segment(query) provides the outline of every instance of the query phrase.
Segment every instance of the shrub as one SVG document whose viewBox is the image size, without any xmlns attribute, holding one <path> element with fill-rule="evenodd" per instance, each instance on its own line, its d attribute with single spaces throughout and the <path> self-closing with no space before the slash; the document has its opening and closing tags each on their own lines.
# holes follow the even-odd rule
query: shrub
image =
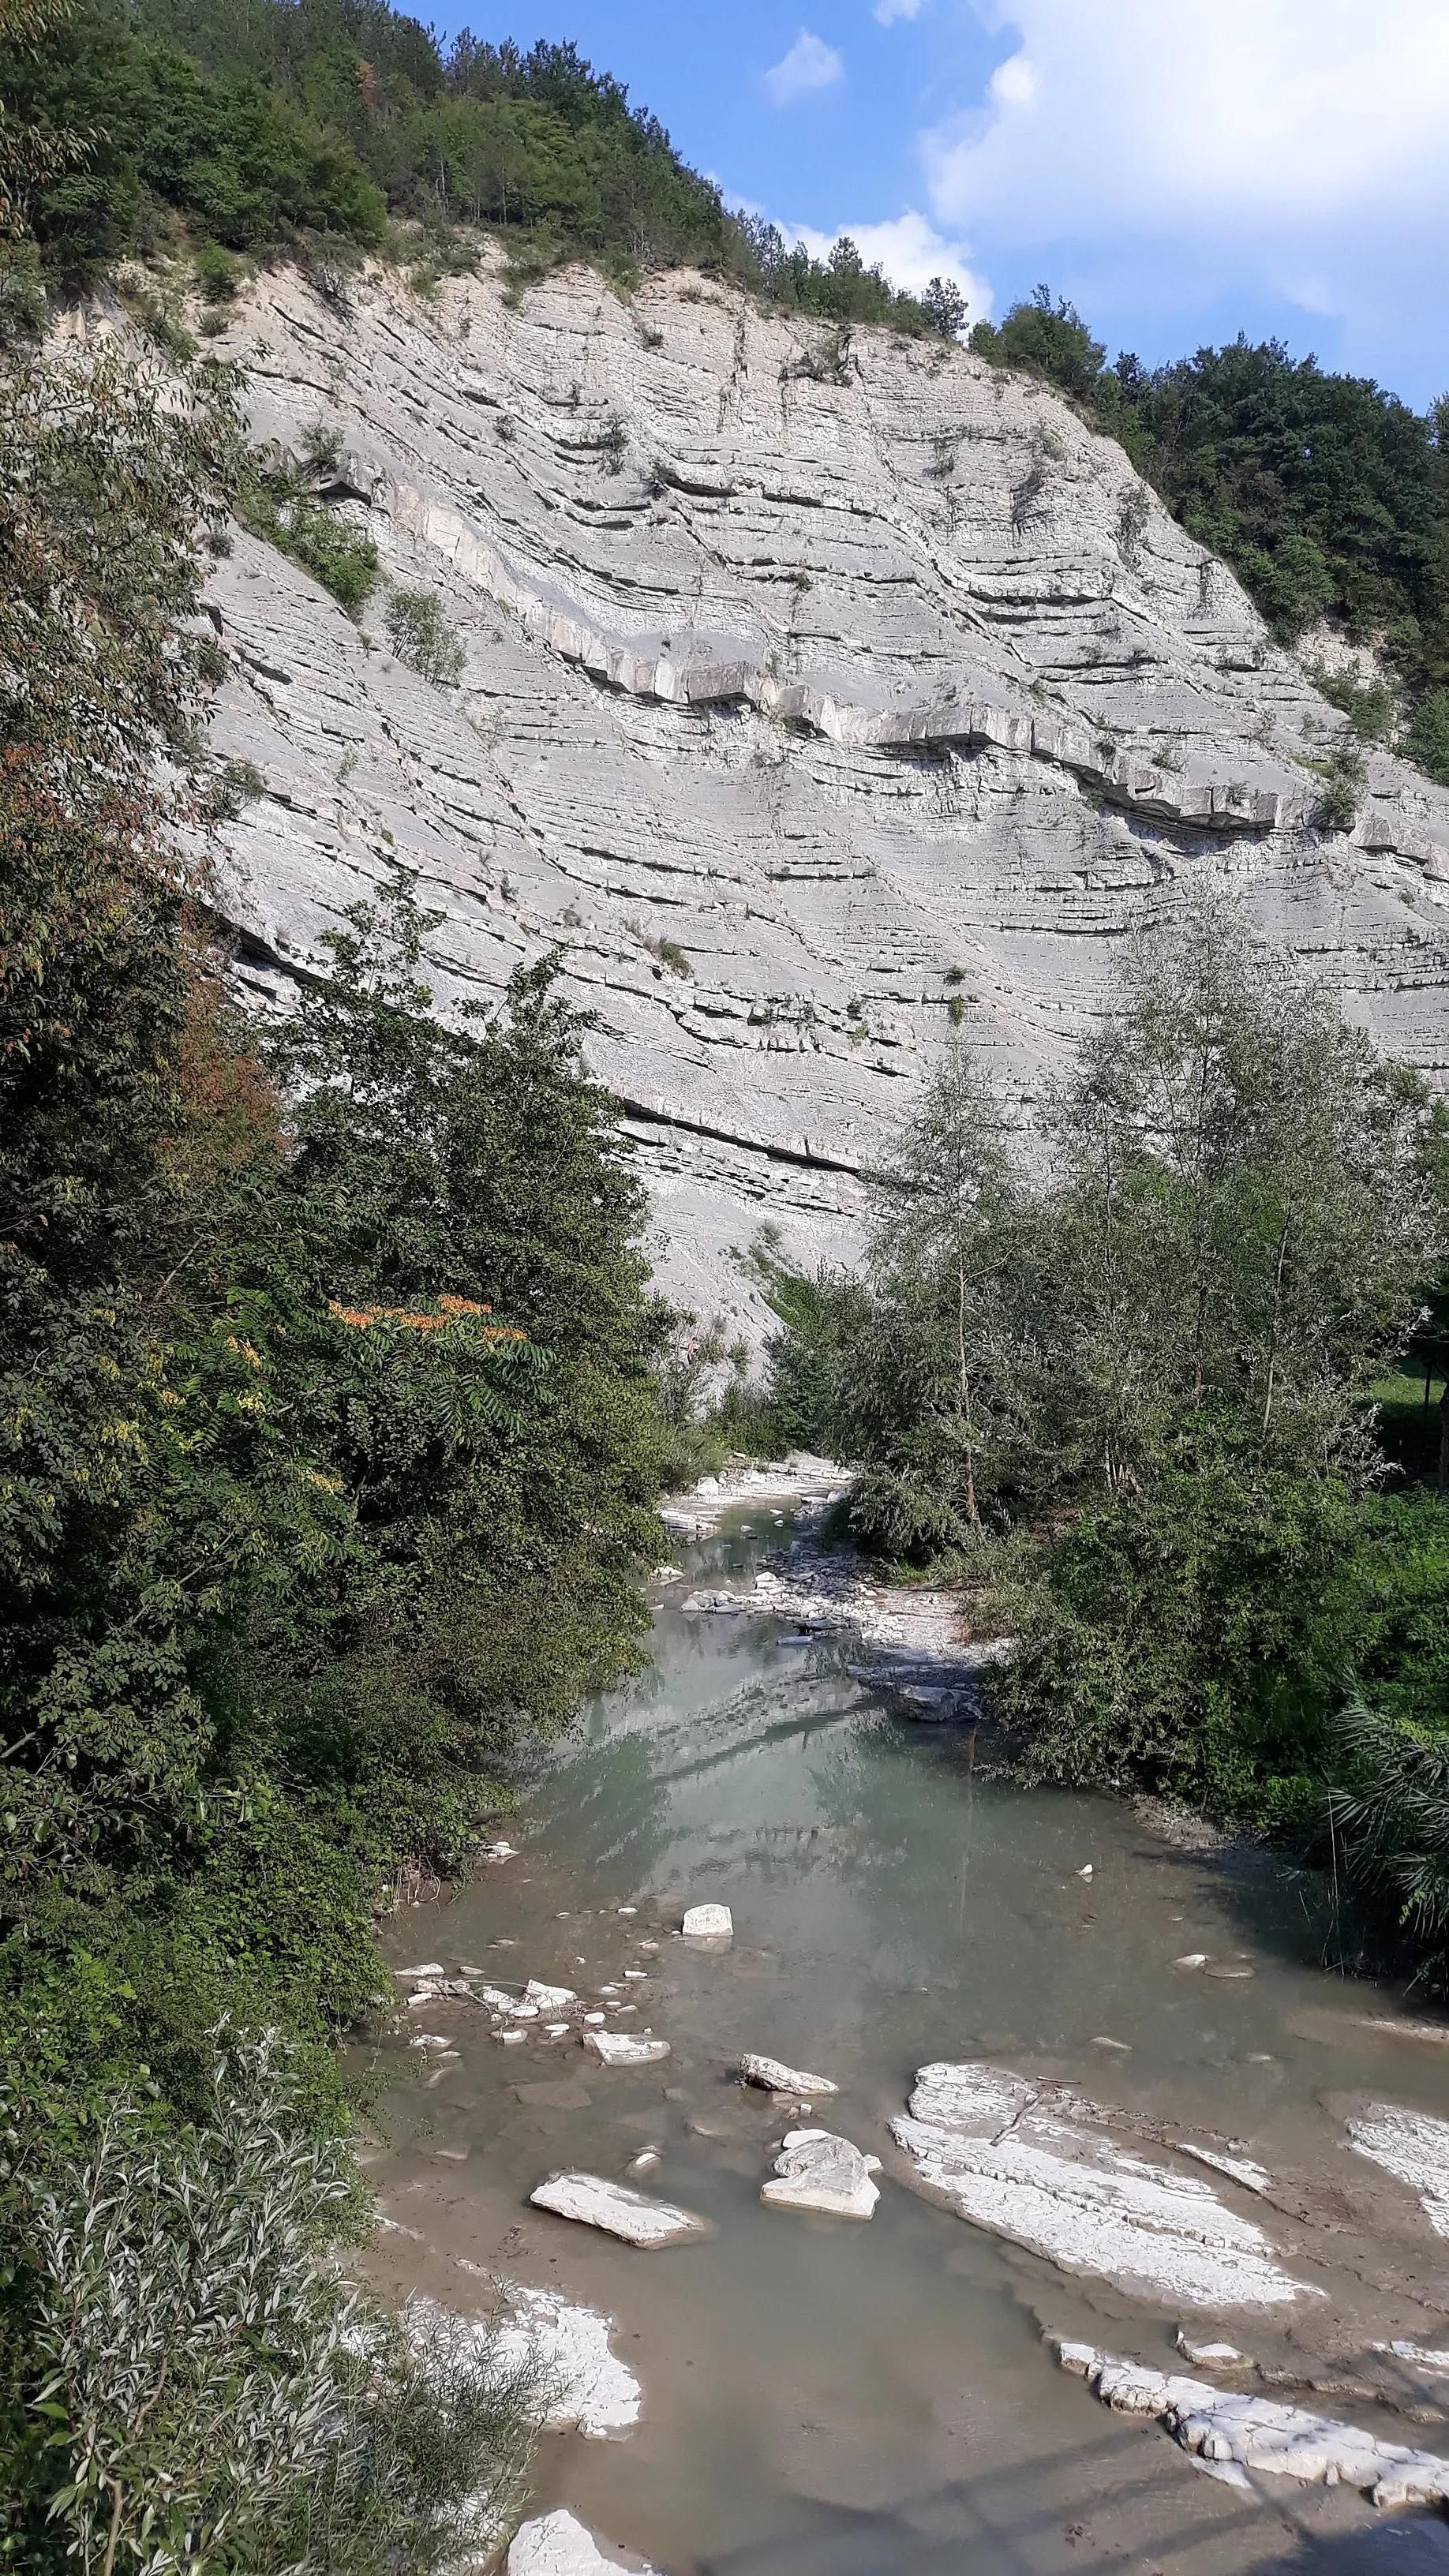
<svg viewBox="0 0 1449 2576">
<path fill-rule="evenodd" d="M 151 2576 L 197 2576 L 221 2566 L 296 2576 L 388 2576 L 400 2566 L 420 2572 L 495 2542 L 516 2502 L 538 2411 L 537 2371 L 502 2366 L 494 2340 L 443 2320 L 409 2334 L 347 2284 L 328 2243 L 358 2201 L 356 2174 L 346 2151 L 304 2132 L 286 2053 L 274 2036 L 245 2039 L 218 2030 L 205 2119 L 178 2135 L 163 2132 L 145 2094 L 115 2099 L 96 2129 L 61 2153 L 11 2100 L 4 2217 L 9 2276 L 3 2338 L 11 2531 L 32 2567 L 131 2568 Z"/>
<path fill-rule="evenodd" d="M 466 664 L 466 649 L 448 620 L 441 601 L 433 592 L 396 590 L 390 592 L 383 612 L 386 631 L 398 658 L 426 679 L 438 685 L 456 684 Z"/>
<path fill-rule="evenodd" d="M 234 301 L 246 274 L 245 263 L 221 245 L 207 242 L 198 249 L 193 259 L 196 275 L 205 302 L 213 307 Z"/>
<path fill-rule="evenodd" d="M 354 620 L 359 620 L 380 578 L 380 566 L 376 542 L 314 496 L 304 477 L 288 465 L 266 465 L 253 458 L 250 475 L 238 496 L 237 511 L 246 526 L 301 564 L 331 594 Z"/>
<path fill-rule="evenodd" d="M 1319 664 L 1310 667 L 1311 675 L 1321 695 L 1348 718 L 1351 730 L 1359 741 L 1367 743 L 1383 741 L 1391 731 L 1395 712 L 1392 693 L 1384 682 L 1363 683 L 1349 670 L 1332 671 Z"/>
<path fill-rule="evenodd" d="M 1406 756 L 1438 784 L 1449 786 L 1449 688 L 1436 688 L 1427 692 L 1414 710 L 1404 742 Z"/>
</svg>

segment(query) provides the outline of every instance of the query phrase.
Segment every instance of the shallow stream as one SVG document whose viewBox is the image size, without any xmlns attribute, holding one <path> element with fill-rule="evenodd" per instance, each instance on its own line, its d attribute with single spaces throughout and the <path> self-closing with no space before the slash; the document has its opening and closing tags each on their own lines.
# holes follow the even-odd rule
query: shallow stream
<svg viewBox="0 0 1449 2576">
<path fill-rule="evenodd" d="M 1160 2119 L 1196 2122 L 1340 2189 L 1361 2172 L 1323 2098 L 1354 2091 L 1449 2115 L 1449 2049 L 1372 2029 L 1375 2016 L 1403 2019 L 1398 1998 L 1324 1974 L 1316 1892 L 1275 1869 L 1174 1847 L 1118 1803 L 993 1783 L 969 1729 L 914 1724 L 848 1671 L 849 1648 L 744 1617 L 687 1619 L 663 1604 L 651 1670 L 592 1709 L 532 1789 L 512 1834 L 520 1853 L 397 1926 L 392 1955 L 592 1990 L 609 1983 L 674 2053 L 662 2067 L 604 2070 L 570 2037 L 501 2046 L 477 2006 L 434 2007 L 420 2017 L 460 2052 L 434 2069 L 401 2037 L 372 2179 L 391 2225 L 374 2261 L 381 2282 L 483 2309 L 486 2285 L 458 2262 L 583 2299 L 615 2319 L 614 2346 L 644 2383 L 643 2420 L 624 2441 L 545 2440 L 534 2510 L 567 2503 L 600 2537 L 673 2576 L 1038 2576 L 1102 2567 L 1173 2576 L 1449 2568 L 1443 2524 L 1382 2523 L 1353 2495 L 1265 2480 L 1250 2494 L 1215 2484 L 1153 2426 L 1109 2415 L 1042 2343 L 1048 2326 L 1172 2368 L 1176 2314 L 1062 2272 L 919 2196 L 887 2131 L 925 2061 L 983 2056 Z M 843 2090 L 817 2117 L 884 2161 L 881 2204 L 865 2226 L 763 2209 L 758 2196 L 783 2124 L 771 2099 L 732 2080 L 749 2048 L 833 2075 Z M 528 2206 L 532 2186 L 561 2166 L 620 2178 L 644 2146 L 661 2154 L 641 2186 L 714 2222 L 712 2240 L 645 2254 Z M 1337 2321 L 1361 2298 L 1364 2332 L 1449 2333 L 1449 2245 L 1429 2235 L 1412 2317 L 1397 2318 L 1350 2198 L 1340 2230 L 1353 2255 L 1330 2289 Z M 711 1898 L 734 1909 L 733 1945 L 702 1953 L 676 1937 L 684 1905 Z M 761 1542 L 736 1531 L 690 1552 L 695 1570 L 745 1569 Z M 1449 2431 L 1369 2426 L 1446 2451 Z M 1293 2227 L 1273 2219 L 1274 2242 L 1293 2256 Z"/>
</svg>

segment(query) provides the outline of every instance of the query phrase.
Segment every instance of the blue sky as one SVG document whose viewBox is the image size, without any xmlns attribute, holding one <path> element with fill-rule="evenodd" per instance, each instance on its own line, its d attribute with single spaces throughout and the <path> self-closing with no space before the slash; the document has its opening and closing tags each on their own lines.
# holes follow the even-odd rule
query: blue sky
<svg viewBox="0 0 1449 2576">
<path fill-rule="evenodd" d="M 1001 310 L 1043 278 L 1073 298 L 1112 352 L 1126 345 L 1150 363 L 1245 329 L 1377 378 L 1420 407 L 1449 387 L 1449 0 L 863 0 L 671 0 L 509 0 L 506 8 L 445 0 L 439 32 L 470 22 L 480 38 L 569 38 L 664 120 L 684 157 L 814 246 L 848 228 L 900 283 L 913 286 L 939 267 L 961 279 L 976 314 Z"/>
</svg>

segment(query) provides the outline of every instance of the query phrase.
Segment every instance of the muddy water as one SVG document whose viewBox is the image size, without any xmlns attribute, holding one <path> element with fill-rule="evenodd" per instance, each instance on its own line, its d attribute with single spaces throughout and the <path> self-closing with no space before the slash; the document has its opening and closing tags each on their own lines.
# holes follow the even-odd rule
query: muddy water
<svg viewBox="0 0 1449 2576">
<path fill-rule="evenodd" d="M 1344 2491 L 1223 2488 L 1154 2430 L 1109 2416 L 1043 2347 L 1043 2323 L 1170 2367 L 1176 2317 L 1055 2271 L 916 2196 L 884 2128 L 926 2060 L 984 2054 L 1157 2117 L 1195 2121 L 1338 2185 L 1355 2177 L 1325 2095 L 1356 2091 L 1449 2115 L 1449 2051 L 1366 2028 L 1399 1999 L 1324 1976 L 1311 1889 L 1170 1847 L 1115 1804 L 984 1781 L 967 1732 L 910 1725 L 847 1671 L 850 1650 L 741 1619 L 687 1619 L 662 1606 L 650 1672 L 597 1707 L 532 1789 L 514 1836 L 521 1854 L 399 1928 L 393 1955 L 588 1988 L 616 1983 L 637 2007 L 618 2024 L 668 2038 L 672 2059 L 642 2072 L 605 2071 L 569 2039 L 500 2046 L 476 2006 L 434 2004 L 413 2017 L 460 2051 L 435 2078 L 401 2039 L 373 2179 L 392 2227 L 375 2258 L 379 2279 L 465 2307 L 486 2305 L 479 2270 L 559 2289 L 606 2310 L 646 2396 L 639 2430 L 619 2443 L 550 2436 L 540 2456 L 536 2511 L 567 2502 L 600 2536 L 675 2576 L 946 2576 L 1106 2567 L 1180 2576 L 1305 2567 L 1341 2575 L 1445 2566 L 1443 2526 L 1385 2528 Z M 762 2209 L 758 2197 L 782 2123 L 770 2100 L 730 2080 L 744 2048 L 833 2074 L 843 2091 L 823 2120 L 885 2159 L 880 2207 L 864 2227 Z M 645 2255 L 528 2207 L 530 2188 L 559 2166 L 619 2176 L 646 2145 L 662 2158 L 643 2186 L 713 2221 L 712 2240 Z M 1423 2265 L 1375 2264 L 1344 2207 L 1354 2258 L 1328 2286 L 1336 2324 L 1449 2341 L 1449 2247 L 1423 2232 Z M 730 1904 L 734 1945 L 702 1955 L 675 1937 L 685 1901 Z M 756 1541 L 730 1536 L 692 1553 L 699 1570 L 747 1564 Z M 1449 2432 L 1384 2420 L 1371 2429 L 1449 2451 Z M 1291 2225 L 1269 2212 L 1270 2234 L 1313 2280 Z M 1172 1962 L 1196 1951 L 1249 1976 L 1183 1972 Z"/>
</svg>

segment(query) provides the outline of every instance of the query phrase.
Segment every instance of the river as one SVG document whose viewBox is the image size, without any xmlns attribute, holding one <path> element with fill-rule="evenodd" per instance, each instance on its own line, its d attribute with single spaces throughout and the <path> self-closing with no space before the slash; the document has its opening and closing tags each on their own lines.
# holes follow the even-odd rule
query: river
<svg viewBox="0 0 1449 2576">
<path fill-rule="evenodd" d="M 1106 2567 L 1154 2576 L 1449 2569 L 1445 2525 L 1379 2518 L 1346 2488 L 1219 2484 L 1153 2425 L 1112 2415 L 1057 2364 L 1045 2328 L 1181 2371 L 1172 2341 L 1181 2310 L 1073 2275 L 919 2195 L 887 2129 L 927 2061 L 977 2058 L 1071 2085 L 1146 2122 L 1191 2123 L 1298 2177 L 1313 2228 L 1268 2210 L 1269 2231 L 1311 2296 L 1316 2352 L 1399 2333 L 1449 2340 L 1449 2251 L 1400 2192 L 1392 2239 L 1374 2244 L 1374 2169 L 1346 2152 L 1340 2095 L 1449 2115 L 1449 2048 L 1405 2037 L 1400 1999 L 1323 1973 L 1320 1892 L 1269 1864 L 1176 1847 L 1119 1803 L 993 1781 L 968 1727 L 917 1725 L 849 1670 L 850 1649 L 828 1638 L 792 1643 L 765 1620 L 684 1616 L 662 1601 L 649 1671 L 593 1706 L 530 1786 L 512 1836 L 520 1852 L 393 1927 L 392 1957 L 569 1985 L 672 2043 L 664 2066 L 604 2070 L 570 2037 L 501 2046 L 474 2004 L 420 2017 L 458 2051 L 439 2066 L 400 2037 L 370 2175 L 389 2225 L 373 2261 L 381 2284 L 467 2306 L 465 2263 L 588 2302 L 615 2320 L 614 2347 L 643 2382 L 643 2418 L 627 2440 L 544 2439 L 532 2511 L 567 2503 L 603 2540 L 677 2576 L 1038 2576 Z M 867 2226 L 764 2209 L 758 2197 L 783 2125 L 771 2098 L 733 2080 L 746 2048 L 831 2074 L 843 2089 L 815 2115 L 884 2161 L 881 2203 Z M 640 2184 L 714 2222 L 711 2241 L 644 2254 L 527 2205 L 532 2186 L 559 2166 L 619 2177 L 646 2147 L 661 2160 Z M 684 1905 L 710 1898 L 734 1910 L 729 1949 L 702 1952 L 676 1937 Z M 699 1573 L 747 1572 L 762 1542 L 729 1529 L 689 1555 Z M 1449 2436 L 1359 2403 L 1356 2419 L 1390 2437 L 1449 2452 Z M 1248 2332 L 1254 2351 L 1293 2354 L 1296 2310 Z"/>
</svg>

